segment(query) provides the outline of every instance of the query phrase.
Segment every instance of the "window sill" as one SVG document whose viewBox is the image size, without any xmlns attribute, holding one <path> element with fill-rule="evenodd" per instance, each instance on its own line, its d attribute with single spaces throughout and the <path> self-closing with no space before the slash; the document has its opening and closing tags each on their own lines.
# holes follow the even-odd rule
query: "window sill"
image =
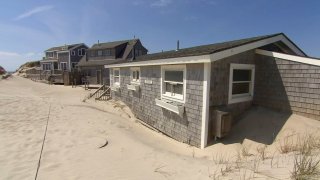
<svg viewBox="0 0 320 180">
<path fill-rule="evenodd" d="M 120 87 L 116 85 L 110 87 L 111 91 L 115 91 L 116 92 L 120 90 Z"/>
<path fill-rule="evenodd" d="M 140 82 L 138 81 L 131 81 L 130 84 L 136 85 L 140 85 Z"/>
<path fill-rule="evenodd" d="M 229 100 L 228 104 L 240 103 L 241 102 L 252 101 L 253 100 L 253 96 L 249 95 L 248 96 L 236 97 L 231 97 Z"/>
<path fill-rule="evenodd" d="M 135 91 L 139 91 L 140 87 L 140 85 L 138 84 L 127 84 L 127 89 L 130 90 Z"/>
<path fill-rule="evenodd" d="M 179 105 L 175 104 L 171 101 L 165 100 L 155 99 L 156 105 L 163 108 L 173 112 L 181 116 L 184 114 L 184 107 L 183 105 Z"/>
</svg>

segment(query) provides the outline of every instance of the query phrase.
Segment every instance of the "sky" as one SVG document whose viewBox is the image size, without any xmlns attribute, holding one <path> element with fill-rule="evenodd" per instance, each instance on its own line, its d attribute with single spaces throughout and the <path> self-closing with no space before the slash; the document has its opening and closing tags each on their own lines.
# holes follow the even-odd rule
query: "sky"
<svg viewBox="0 0 320 180">
<path fill-rule="evenodd" d="M 103 42 L 131 39 L 135 37 L 140 39 L 142 43 L 151 53 L 175 49 L 177 40 L 180 40 L 180 48 L 209 44 L 274 33 L 283 32 L 305 52 L 310 56 L 320 57 L 320 1 L 313 0 L 204 0 L 82 0 L 12 0 L 0 2 L 0 65 L 10 71 L 15 71 L 23 62 L 42 59 L 45 50 L 51 47 L 75 43 L 86 43 L 89 47 L 98 41 Z"/>
</svg>

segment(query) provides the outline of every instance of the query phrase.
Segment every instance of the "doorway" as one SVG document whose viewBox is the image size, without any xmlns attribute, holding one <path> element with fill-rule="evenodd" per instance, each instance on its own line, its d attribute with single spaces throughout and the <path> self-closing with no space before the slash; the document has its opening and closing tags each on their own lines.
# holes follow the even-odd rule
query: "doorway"
<svg viewBox="0 0 320 180">
<path fill-rule="evenodd" d="M 102 77 L 101 70 L 98 70 L 96 71 L 97 75 L 97 84 L 102 84 Z"/>
</svg>

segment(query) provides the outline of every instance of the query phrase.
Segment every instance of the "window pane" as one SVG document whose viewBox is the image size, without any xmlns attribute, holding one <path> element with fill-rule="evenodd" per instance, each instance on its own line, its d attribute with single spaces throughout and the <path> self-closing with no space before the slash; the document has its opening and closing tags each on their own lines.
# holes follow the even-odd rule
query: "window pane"
<svg viewBox="0 0 320 180">
<path fill-rule="evenodd" d="M 115 70 L 114 72 L 114 76 L 119 76 L 119 70 Z"/>
<path fill-rule="evenodd" d="M 251 81 L 251 70 L 246 70 L 234 69 L 233 72 L 233 81 Z"/>
<path fill-rule="evenodd" d="M 136 71 L 136 79 L 139 80 L 139 71 Z"/>
<path fill-rule="evenodd" d="M 135 79 L 136 79 L 136 71 L 133 71 L 132 74 L 132 78 Z"/>
<path fill-rule="evenodd" d="M 98 52 L 98 56 L 102 56 L 102 50 L 99 50 Z"/>
<path fill-rule="evenodd" d="M 183 82 L 183 71 L 165 71 L 165 81 L 170 81 L 179 82 Z"/>
<path fill-rule="evenodd" d="M 168 83 L 165 83 L 165 92 L 171 92 L 171 87 L 172 85 Z"/>
<path fill-rule="evenodd" d="M 173 88 L 174 90 L 172 91 L 176 94 L 178 94 L 182 95 L 183 93 L 183 84 L 176 84 L 178 85 L 174 85 Z"/>
<path fill-rule="evenodd" d="M 232 86 L 232 95 L 241 94 L 249 93 L 250 83 L 233 83 Z"/>
</svg>

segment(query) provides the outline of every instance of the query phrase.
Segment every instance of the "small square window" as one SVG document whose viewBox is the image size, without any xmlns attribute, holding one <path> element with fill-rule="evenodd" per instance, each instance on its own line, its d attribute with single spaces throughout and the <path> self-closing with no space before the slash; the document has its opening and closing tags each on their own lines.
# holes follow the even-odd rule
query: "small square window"
<svg viewBox="0 0 320 180">
<path fill-rule="evenodd" d="M 185 69 L 185 65 L 181 66 L 182 65 L 173 65 L 171 66 L 166 66 L 162 67 L 162 85 L 163 83 L 162 93 L 163 97 L 168 98 L 173 100 L 184 101 L 185 85 L 184 78 L 185 80 L 185 74 L 186 70 Z"/>
<path fill-rule="evenodd" d="M 140 68 L 136 67 L 132 67 L 134 68 L 131 68 L 131 82 L 134 83 L 139 83 L 140 81 Z"/>
</svg>

